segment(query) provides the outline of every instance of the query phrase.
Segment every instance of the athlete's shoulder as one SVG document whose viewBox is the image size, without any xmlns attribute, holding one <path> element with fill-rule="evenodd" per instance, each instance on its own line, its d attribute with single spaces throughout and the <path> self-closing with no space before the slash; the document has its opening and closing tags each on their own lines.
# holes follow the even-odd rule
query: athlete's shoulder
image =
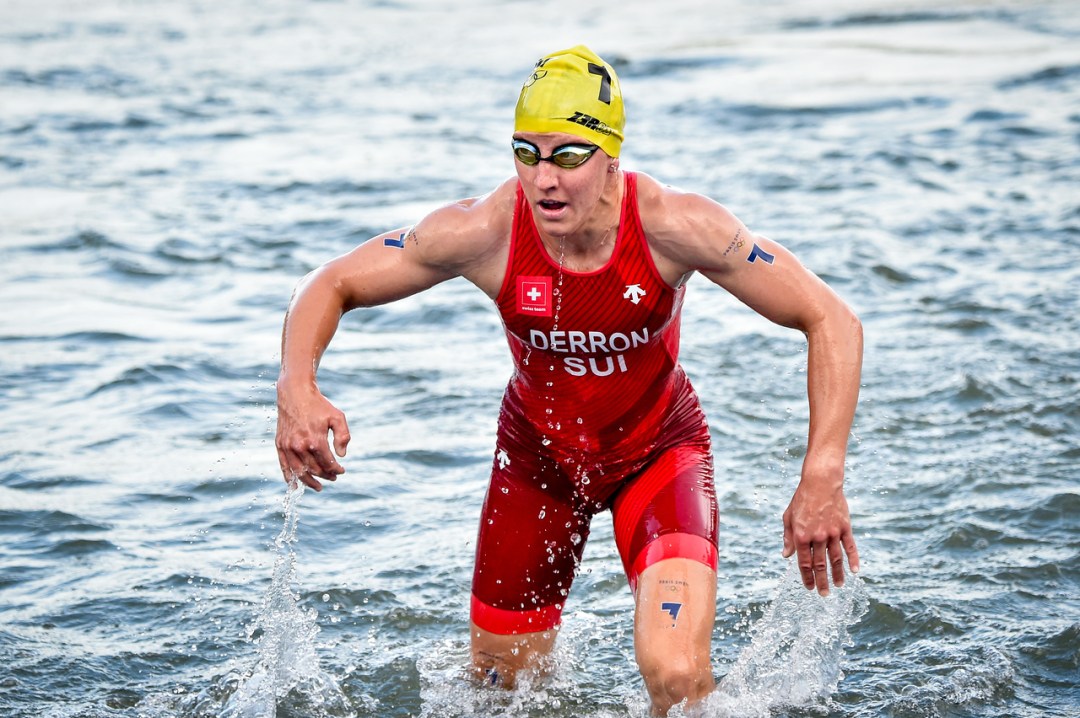
<svg viewBox="0 0 1080 718">
<path fill-rule="evenodd" d="M 432 263 L 466 265 L 480 260 L 496 251 L 508 241 L 512 224 L 517 181 L 513 179 L 504 182 L 485 195 L 462 199 L 447 204 L 431 212 L 410 230 L 409 240 L 417 246 L 426 260 Z"/>
<path fill-rule="evenodd" d="M 673 231 L 677 232 L 694 225 L 737 222 L 733 214 L 725 207 L 710 197 L 663 183 L 644 173 L 635 173 L 637 178 L 637 190 L 639 213 L 647 234 L 665 235 Z"/>
<path fill-rule="evenodd" d="M 715 243 L 737 231 L 741 225 L 737 217 L 720 203 L 702 194 L 664 184 L 645 174 L 637 173 L 638 211 L 647 240 L 656 255 L 671 261 L 678 267 L 685 270 L 700 269 Z"/>
<path fill-rule="evenodd" d="M 501 183 L 494 189 L 486 194 L 453 201 L 438 208 L 425 217 L 420 224 L 428 226 L 428 231 L 469 231 L 472 236 L 483 236 L 489 232 L 498 233 L 500 229 L 509 227 L 512 221 L 517 183 L 516 177 Z"/>
</svg>

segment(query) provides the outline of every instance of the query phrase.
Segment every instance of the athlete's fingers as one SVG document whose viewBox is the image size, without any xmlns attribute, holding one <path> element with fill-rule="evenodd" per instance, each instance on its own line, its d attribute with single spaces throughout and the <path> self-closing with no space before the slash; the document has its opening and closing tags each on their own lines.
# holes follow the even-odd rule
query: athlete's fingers
<svg viewBox="0 0 1080 718">
<path fill-rule="evenodd" d="M 322 490 L 322 484 L 309 472 L 305 470 L 297 471 L 290 470 L 287 480 L 291 487 L 296 486 L 299 482 L 318 492 Z"/>
<path fill-rule="evenodd" d="M 278 448 L 279 462 L 280 463 L 284 479 L 292 488 L 299 482 L 317 491 L 321 491 L 322 485 L 305 467 L 302 459 L 292 452 Z"/>
<path fill-rule="evenodd" d="M 783 542 L 782 557 L 788 558 L 795 553 L 795 544 L 793 538 L 793 531 L 791 523 L 791 512 L 789 508 L 783 515 Z"/>
<path fill-rule="evenodd" d="M 308 459 L 303 462 L 304 468 L 314 475 L 325 480 L 334 481 L 344 470 L 331 451 L 327 436 L 323 436 L 308 443 L 301 455 Z"/>
<path fill-rule="evenodd" d="M 846 531 L 841 535 L 840 540 L 847 555 L 849 567 L 853 573 L 858 573 L 860 569 L 859 556 L 854 537 L 850 531 Z"/>
<path fill-rule="evenodd" d="M 279 466 L 282 472 L 283 478 L 290 486 L 294 485 L 299 479 L 296 471 L 293 467 L 292 454 L 279 444 L 276 446 L 279 462 Z"/>
<path fill-rule="evenodd" d="M 336 455 L 343 458 L 346 454 L 347 446 L 351 438 L 346 419 L 343 414 L 338 414 L 331 418 L 330 423 L 330 428 L 333 433 L 334 439 L 334 447 Z"/>
<path fill-rule="evenodd" d="M 801 577 L 805 588 L 812 589 L 815 587 L 815 579 L 813 567 L 813 560 L 812 547 L 810 543 L 800 543 L 797 547 L 797 561 Z"/>
<path fill-rule="evenodd" d="M 827 545 L 825 541 L 815 541 L 812 545 L 813 557 L 812 564 L 814 579 L 818 592 L 822 596 L 827 596 L 829 592 L 828 568 L 827 559 Z"/>
<path fill-rule="evenodd" d="M 834 585 L 838 587 L 843 586 L 845 582 L 843 559 L 843 554 L 841 548 L 841 541 L 837 538 L 831 538 L 828 544 L 828 560 L 831 565 L 832 577 Z"/>
</svg>

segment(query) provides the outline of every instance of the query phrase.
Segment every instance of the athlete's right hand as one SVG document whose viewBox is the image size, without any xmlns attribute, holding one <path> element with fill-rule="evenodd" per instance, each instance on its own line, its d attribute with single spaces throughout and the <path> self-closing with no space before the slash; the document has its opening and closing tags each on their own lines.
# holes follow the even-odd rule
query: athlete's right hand
<svg viewBox="0 0 1080 718">
<path fill-rule="evenodd" d="M 318 479 L 333 481 L 345 471 L 334 456 L 344 457 L 350 437 L 345 415 L 328 401 L 314 386 L 303 388 L 287 386 L 280 380 L 277 387 L 278 401 L 278 413 L 276 445 L 280 465 L 285 481 L 292 486 L 298 481 L 320 492 L 323 486 Z M 328 432 L 333 432 L 334 454 L 330 451 Z"/>
</svg>

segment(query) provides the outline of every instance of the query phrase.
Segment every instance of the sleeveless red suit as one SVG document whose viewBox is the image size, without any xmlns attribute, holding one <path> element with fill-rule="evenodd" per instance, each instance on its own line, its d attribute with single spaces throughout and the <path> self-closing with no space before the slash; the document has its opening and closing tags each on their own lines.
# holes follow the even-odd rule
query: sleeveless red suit
<svg viewBox="0 0 1080 718">
<path fill-rule="evenodd" d="M 617 544 L 632 587 L 643 568 L 665 558 L 685 556 L 716 567 L 718 513 L 713 482 L 709 432 L 699 401 L 677 360 L 683 287 L 671 288 L 655 268 L 637 210 L 636 176 L 626 172 L 623 207 L 615 248 L 606 266 L 583 274 L 562 268 L 542 245 L 527 199 L 518 187 L 507 272 L 497 301 L 516 368 L 500 410 L 496 455 L 481 520 L 473 584 L 472 621 L 491 633 L 510 634 L 546 630 L 558 624 L 595 512 L 612 508 Z"/>
</svg>

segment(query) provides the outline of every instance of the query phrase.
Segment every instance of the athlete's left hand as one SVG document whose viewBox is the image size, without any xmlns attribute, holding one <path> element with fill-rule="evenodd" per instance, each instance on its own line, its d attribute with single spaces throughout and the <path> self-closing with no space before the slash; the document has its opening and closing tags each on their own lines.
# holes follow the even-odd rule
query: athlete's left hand
<svg viewBox="0 0 1080 718">
<path fill-rule="evenodd" d="M 839 587 L 845 583 L 843 555 L 847 554 L 849 566 L 856 574 L 859 569 L 859 557 L 851 527 L 848 505 L 843 492 L 843 469 L 816 469 L 807 462 L 803 466 L 802 478 L 783 517 L 784 531 L 784 558 L 796 554 L 801 577 L 806 588 L 811 590 L 816 587 L 820 595 L 825 596 L 829 593 L 828 575 L 830 565 L 834 584 Z"/>
</svg>

